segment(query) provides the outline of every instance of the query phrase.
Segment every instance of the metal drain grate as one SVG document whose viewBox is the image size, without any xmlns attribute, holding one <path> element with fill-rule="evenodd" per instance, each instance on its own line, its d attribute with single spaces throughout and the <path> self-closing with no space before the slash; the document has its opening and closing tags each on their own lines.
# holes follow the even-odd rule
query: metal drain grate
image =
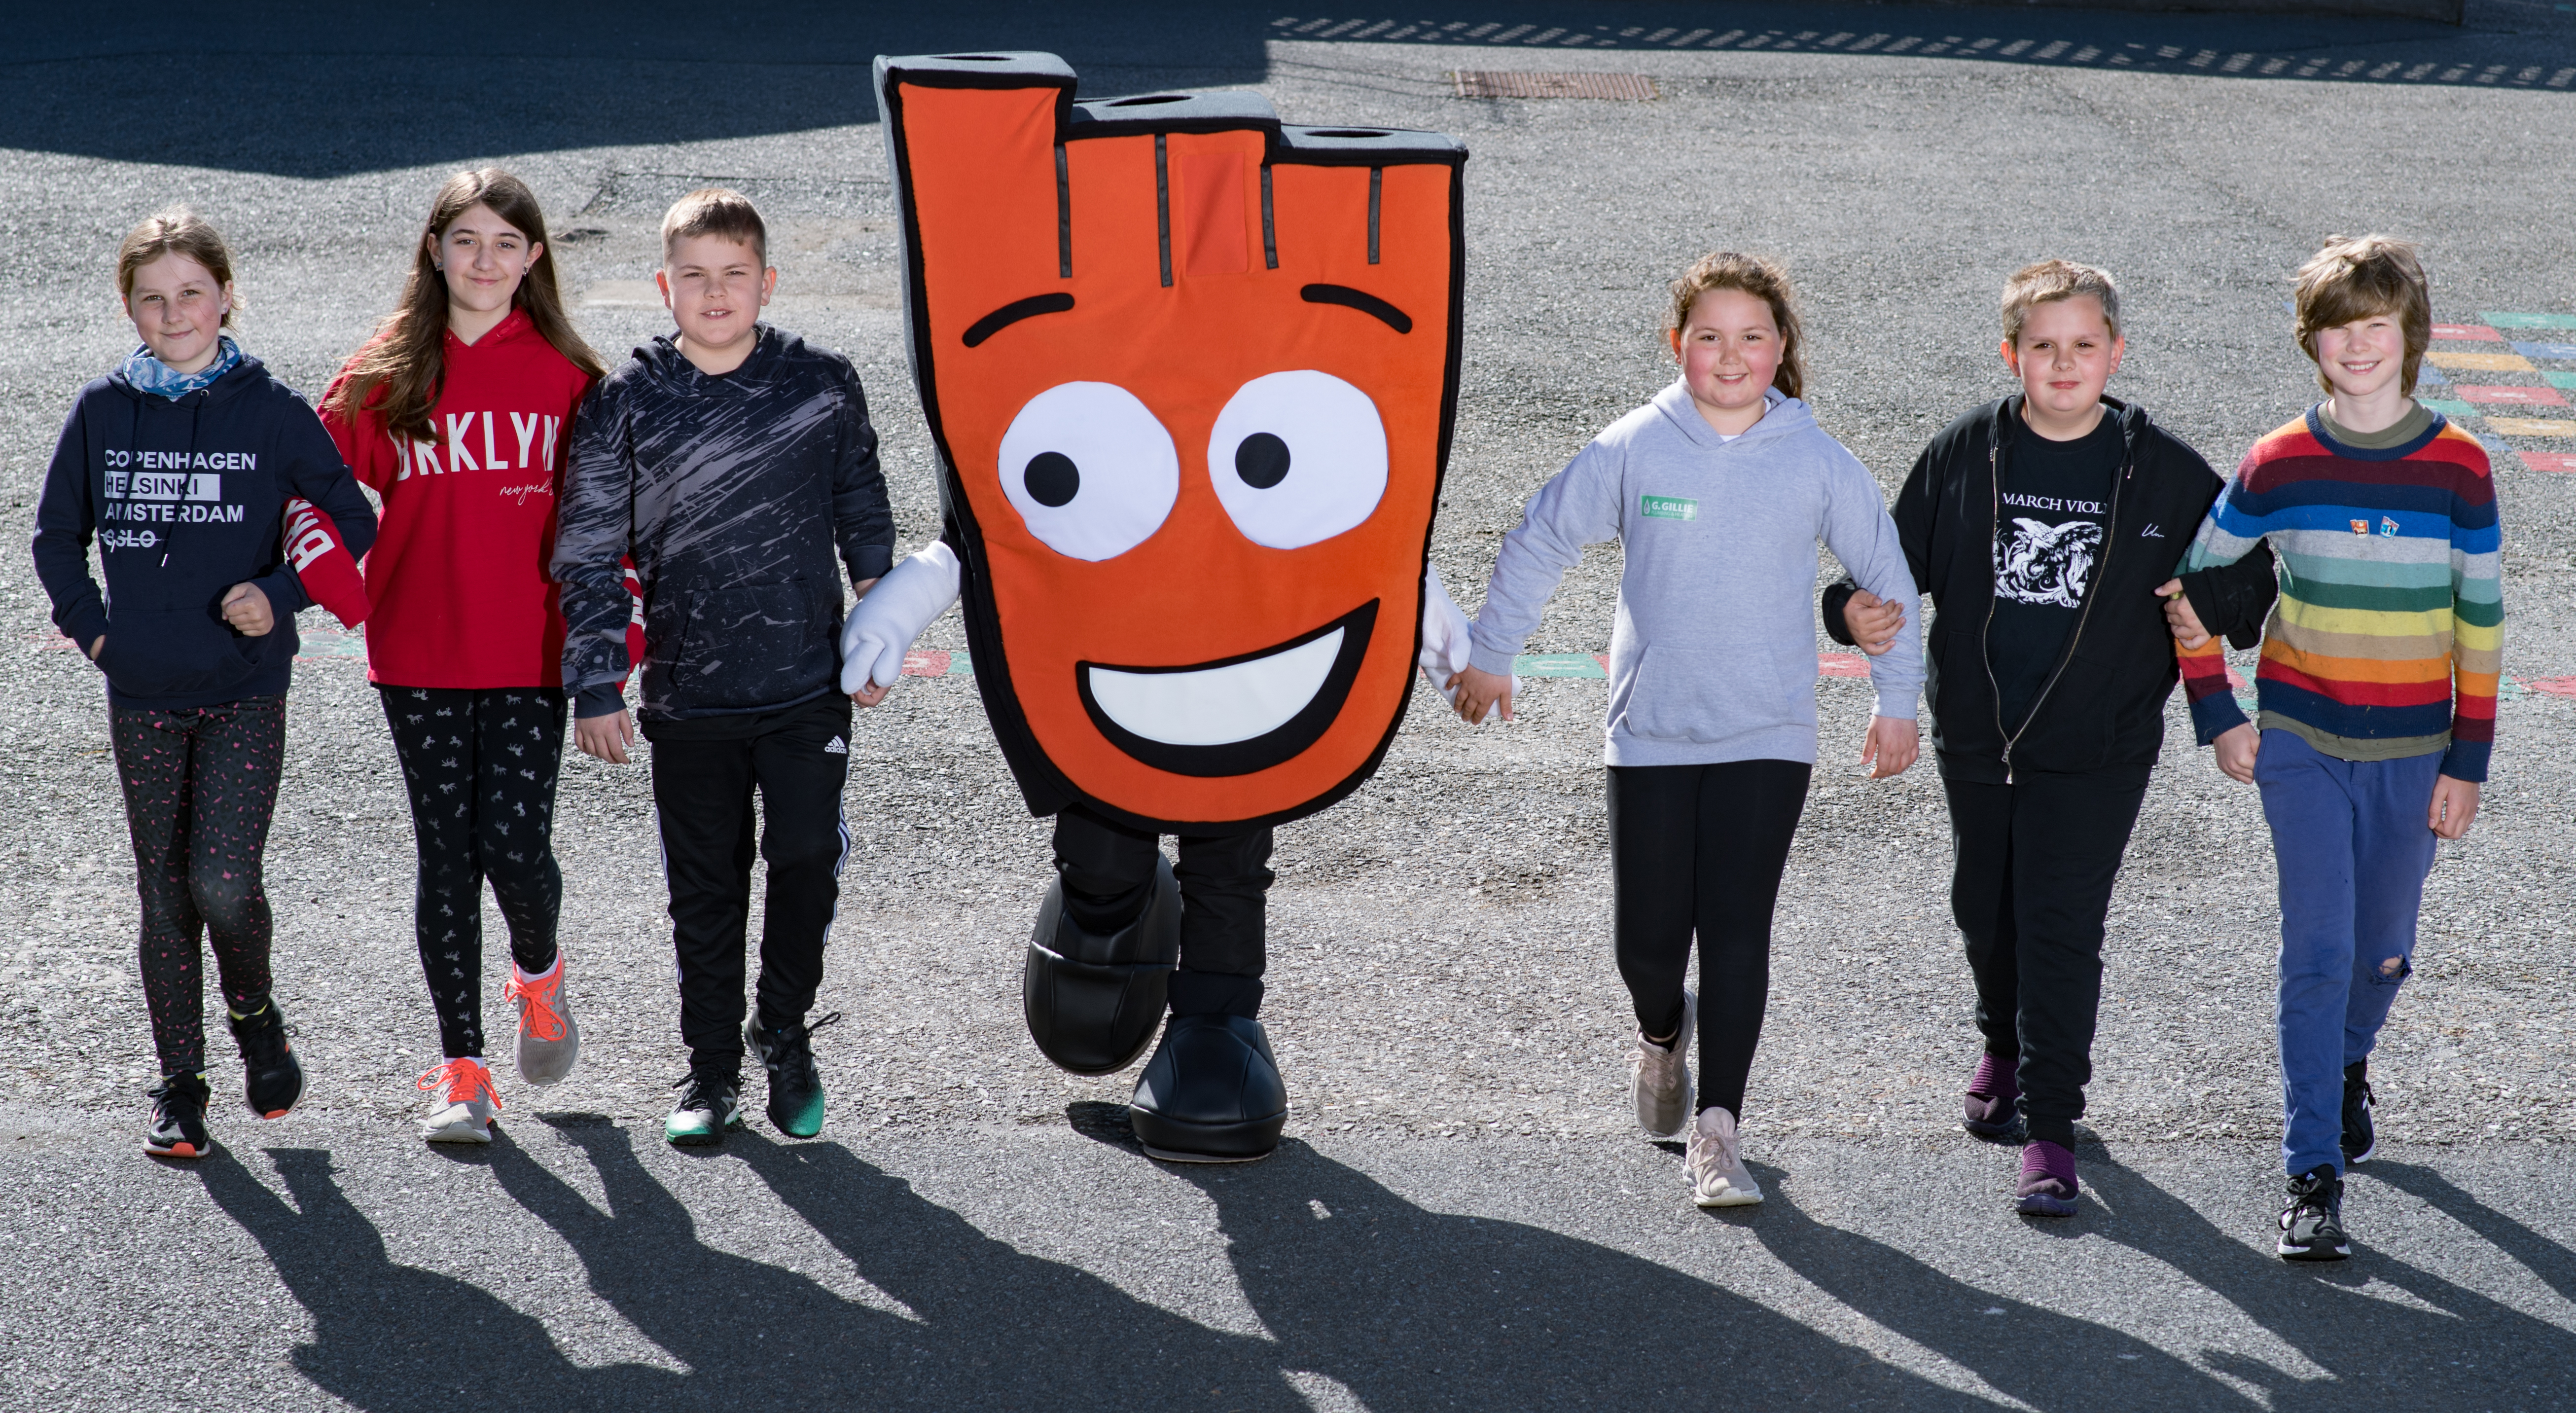
<svg viewBox="0 0 2576 1413">
<path fill-rule="evenodd" d="M 1456 96 L 1463 98 L 1538 99 L 1567 98 L 1636 101 L 1653 101 L 1659 96 L 1653 81 L 1645 75 L 1587 72 L 1482 71 L 1462 70 L 1452 72 Z"/>
</svg>

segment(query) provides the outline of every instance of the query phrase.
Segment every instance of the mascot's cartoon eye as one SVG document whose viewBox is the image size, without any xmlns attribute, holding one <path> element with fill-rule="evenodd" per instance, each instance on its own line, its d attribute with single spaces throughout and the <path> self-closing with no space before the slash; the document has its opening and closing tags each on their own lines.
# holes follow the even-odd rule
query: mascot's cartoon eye
<svg viewBox="0 0 2576 1413">
<path fill-rule="evenodd" d="M 1248 382 L 1236 392 L 1216 420 L 1207 453 L 1211 480 L 1226 511 L 1246 538 L 1270 548 L 1294 549 L 1338 535 L 1368 520 L 1382 498 L 1387 484 L 1389 455 L 1383 423 L 1369 395 L 1345 381 L 1317 370 L 1278 372 Z"/>
<path fill-rule="evenodd" d="M 1141 400 L 1114 384 L 1073 381 L 1040 393 L 1023 406 L 1002 438 L 998 461 L 1002 488 L 1032 534 L 1062 555 L 1093 562 L 1114 558 L 1143 542 L 1161 526 L 1176 501 L 1179 478 L 1178 453 L 1167 430 Z"/>
</svg>

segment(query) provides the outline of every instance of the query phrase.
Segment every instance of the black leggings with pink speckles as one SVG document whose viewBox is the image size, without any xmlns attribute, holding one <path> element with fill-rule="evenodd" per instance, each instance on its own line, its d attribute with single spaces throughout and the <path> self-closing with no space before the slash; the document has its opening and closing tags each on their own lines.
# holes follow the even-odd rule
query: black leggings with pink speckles
<svg viewBox="0 0 2576 1413">
<path fill-rule="evenodd" d="M 233 1011 L 255 1011 L 271 990 L 272 917 L 263 886 L 263 855 L 282 770 L 286 699 L 270 694 L 207 707 L 164 710 L 111 705 L 111 737 L 128 814 L 141 903 L 140 967 L 160 1068 L 165 1075 L 200 1072 L 206 1065 L 200 938 L 211 944 L 223 998 Z"/>
</svg>

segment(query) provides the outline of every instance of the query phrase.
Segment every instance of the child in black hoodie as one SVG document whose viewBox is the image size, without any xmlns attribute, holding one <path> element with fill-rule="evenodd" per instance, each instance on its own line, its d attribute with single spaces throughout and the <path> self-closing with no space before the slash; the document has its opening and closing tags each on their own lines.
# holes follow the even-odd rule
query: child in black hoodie
<svg viewBox="0 0 2576 1413">
<path fill-rule="evenodd" d="M 193 213 L 174 209 L 148 219 L 127 235 L 118 255 L 117 285 L 143 344 L 112 373 L 83 386 L 58 442 L 38 508 L 33 554 L 58 627 L 106 673 L 113 747 L 125 798 L 141 896 L 140 963 L 161 1073 L 146 1152 L 192 1158 L 209 1151 L 199 936 L 210 939 L 254 1114 L 279 1118 L 300 1100 L 304 1080 L 270 989 L 271 914 L 262 887 L 262 854 L 281 772 L 286 690 L 298 642 L 292 615 L 313 603 L 287 559 L 283 524 L 290 497 L 320 507 L 353 557 L 372 545 L 376 519 L 312 409 L 225 335 L 235 303 L 229 254 L 218 232 Z M 90 575 L 89 544 L 96 539 L 106 587 Z"/>
<path fill-rule="evenodd" d="M 664 1130 L 673 1145 L 710 1146 L 739 1125 L 740 1074 L 748 1045 L 768 1072 L 767 1114 L 782 1133 L 806 1139 L 821 1131 L 825 1099 L 805 1020 L 817 994 L 850 833 L 842 812 L 854 701 L 873 707 L 888 691 L 870 684 L 846 698 L 839 689 L 843 574 L 861 596 L 888 570 L 895 532 L 861 385 L 849 361 L 757 320 L 776 282 L 759 213 L 740 193 L 710 188 L 686 195 L 665 215 L 661 287 L 679 330 L 645 345 L 592 389 L 577 411 L 552 563 L 567 624 L 561 683 L 576 699 L 576 747 L 598 758 L 623 763 L 635 734 L 622 699 L 633 601 L 620 560 L 631 557 L 645 604 L 641 721 L 647 739 L 681 986 L 681 1029 L 692 1067 Z M 757 791 L 760 801 L 759 855 L 768 866 L 756 1006 L 746 1023 L 744 979 Z"/>
<path fill-rule="evenodd" d="M 2030 1215 L 2071 1216 L 2078 1210 L 2073 1125 L 2082 1114 L 2098 1010 L 2105 925 L 2114 882 L 2161 746 L 2165 705 L 2179 674 L 2158 594 L 2223 483 L 2199 455 L 2136 407 L 2102 395 L 2123 354 L 2117 287 L 2101 270 L 2052 259 L 2018 271 L 2004 288 L 2002 354 L 2024 391 L 1966 413 L 1932 439 L 1902 486 L 1893 515 L 1913 579 L 1935 602 L 1925 653 L 1935 752 L 1955 831 L 1952 911 L 1966 944 L 1985 1050 L 1966 1090 L 1965 1127 L 1989 1140 L 2025 1140 L 2014 1206 Z M 2182 580 L 2209 630 L 2251 642 L 2274 595 L 2271 560 L 2260 552 L 2228 568 Z M 1893 632 L 1894 609 L 1844 582 L 1826 590 L 1823 617 L 1832 637 L 1880 653 Z"/>
</svg>

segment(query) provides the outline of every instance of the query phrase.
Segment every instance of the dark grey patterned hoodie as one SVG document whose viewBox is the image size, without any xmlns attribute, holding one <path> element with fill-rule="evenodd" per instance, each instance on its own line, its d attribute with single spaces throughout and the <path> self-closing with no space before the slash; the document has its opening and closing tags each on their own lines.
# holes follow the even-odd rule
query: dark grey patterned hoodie
<svg viewBox="0 0 2576 1413">
<path fill-rule="evenodd" d="M 619 710 L 618 685 L 629 670 L 625 637 L 632 606 L 620 562 L 631 557 L 642 585 L 645 632 L 641 718 L 648 723 L 775 711 L 836 691 L 842 596 L 834 552 L 853 583 L 883 575 L 890 564 L 894 527 L 860 382 L 849 360 L 762 324 L 754 351 L 738 369 L 717 378 L 702 374 L 664 335 L 594 386 L 576 414 L 552 566 L 568 625 L 562 674 L 583 718 Z"/>
</svg>

